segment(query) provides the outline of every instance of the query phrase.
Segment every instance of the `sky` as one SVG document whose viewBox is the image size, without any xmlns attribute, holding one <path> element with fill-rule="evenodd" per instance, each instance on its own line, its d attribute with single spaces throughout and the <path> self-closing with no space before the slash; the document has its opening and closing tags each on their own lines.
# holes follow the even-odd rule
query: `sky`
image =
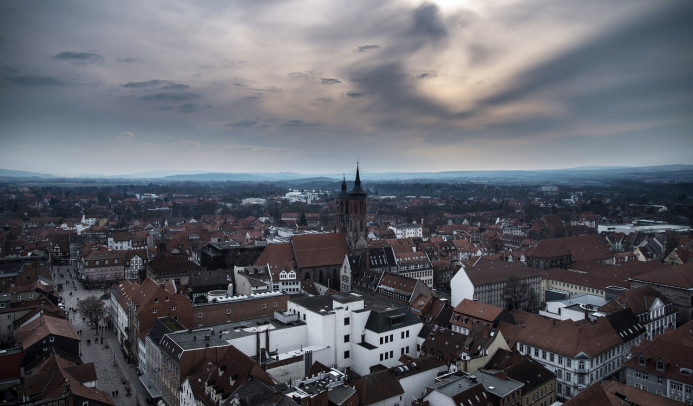
<svg viewBox="0 0 693 406">
<path fill-rule="evenodd" d="M 546 169 L 588 166 L 641 166 L 693 163 L 693 2 L 686 0 L 464 0 L 421 2 L 408 0 L 122 1 L 67 0 L 63 1 L 0 0 L 0 168 L 48 173 L 63 176 L 130 174 L 155 170 L 257 172 L 350 173 L 359 161 L 362 172 Z"/>
</svg>

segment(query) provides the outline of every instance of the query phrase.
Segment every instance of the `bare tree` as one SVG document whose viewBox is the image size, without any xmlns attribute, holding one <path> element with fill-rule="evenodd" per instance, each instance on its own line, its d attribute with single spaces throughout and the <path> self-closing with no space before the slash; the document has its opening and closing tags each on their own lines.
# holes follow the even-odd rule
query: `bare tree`
<svg viewBox="0 0 693 406">
<path fill-rule="evenodd" d="M 106 307 L 104 303 L 95 296 L 91 296 L 79 301 L 77 305 L 77 309 L 78 313 L 89 320 L 90 325 L 95 326 L 101 318 L 105 316 L 106 312 Z"/>
<path fill-rule="evenodd" d="M 506 284 L 503 290 L 503 297 L 506 309 L 508 310 L 517 309 L 525 311 L 534 312 L 538 310 L 539 300 L 536 292 L 527 282 L 519 280 L 515 277 L 511 277 Z"/>
</svg>

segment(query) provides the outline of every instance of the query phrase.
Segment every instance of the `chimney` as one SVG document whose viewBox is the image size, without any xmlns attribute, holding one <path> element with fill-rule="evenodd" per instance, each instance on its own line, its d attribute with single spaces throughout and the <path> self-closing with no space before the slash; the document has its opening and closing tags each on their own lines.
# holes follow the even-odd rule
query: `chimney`
<svg viewBox="0 0 693 406">
<path fill-rule="evenodd" d="M 196 341 L 197 338 L 196 335 L 193 335 L 193 341 Z"/>
<path fill-rule="evenodd" d="M 205 341 L 209 341 L 210 340 L 210 336 L 209 335 L 205 335 L 204 338 Z"/>
</svg>

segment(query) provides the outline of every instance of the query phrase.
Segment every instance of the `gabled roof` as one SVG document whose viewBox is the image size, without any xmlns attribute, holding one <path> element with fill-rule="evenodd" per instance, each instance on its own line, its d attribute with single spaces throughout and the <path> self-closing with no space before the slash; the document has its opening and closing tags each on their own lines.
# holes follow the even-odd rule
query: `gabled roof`
<svg viewBox="0 0 693 406">
<path fill-rule="evenodd" d="M 389 370 L 385 370 L 368 374 L 355 381 L 354 385 L 359 399 L 359 403 L 363 405 L 368 405 L 397 396 L 401 395 L 405 392 L 399 381 L 391 374 Z"/>
<path fill-rule="evenodd" d="M 486 321 L 492 324 L 504 310 L 502 308 L 481 302 L 472 300 L 465 298 L 454 308 L 454 314 L 465 315 L 477 319 Z M 457 324 L 454 321 L 453 324 Z"/>
<path fill-rule="evenodd" d="M 686 264 L 676 265 L 666 268 L 664 265 L 662 270 L 654 270 L 630 279 L 641 281 L 647 283 L 651 283 L 676 287 L 686 289 L 693 289 L 693 263 L 684 263 Z"/>
<path fill-rule="evenodd" d="M 535 278 L 541 278 L 541 273 L 536 269 L 528 266 L 518 261 L 511 261 L 489 260 L 482 257 L 474 264 L 463 268 L 465 272 L 474 286 L 481 286 L 493 283 L 501 282 L 505 282 L 511 279 L 523 280 Z"/>
<path fill-rule="evenodd" d="M 613 256 L 604 243 L 597 235 L 581 235 L 572 237 L 554 238 L 540 241 L 528 254 L 529 257 L 547 258 L 565 256 L 569 255 L 577 261 L 593 261 L 606 260 L 612 258 Z"/>
<path fill-rule="evenodd" d="M 292 264 L 294 263 L 294 258 L 292 246 L 290 243 L 283 243 L 281 244 L 268 244 L 263 250 L 261 254 L 255 262 L 253 266 L 260 266 L 265 267 L 269 264 L 271 266 L 282 266 L 287 263 Z"/>
<path fill-rule="evenodd" d="M 36 319 L 18 328 L 15 332 L 15 338 L 17 342 L 21 342 L 22 348 L 25 350 L 40 341 L 49 336 L 58 336 L 80 341 L 80 339 L 71 323 L 64 319 L 50 316 L 44 314 Z"/>
<path fill-rule="evenodd" d="M 332 265 L 341 265 L 348 252 L 346 241 L 343 233 L 326 233 L 324 234 L 312 234 L 296 235 L 291 238 L 291 243 L 297 264 L 299 268 L 307 268 Z"/>
<path fill-rule="evenodd" d="M 571 320 L 557 320 L 525 312 L 511 311 L 516 320 L 520 319 L 524 321 L 523 328 L 517 331 L 517 341 L 529 345 L 543 349 L 572 358 L 582 352 L 591 357 L 596 356 L 607 350 L 623 343 L 623 338 L 613 327 L 608 318 L 600 318 L 593 322 L 575 322 Z M 504 336 L 506 330 L 503 326 Z"/>
<path fill-rule="evenodd" d="M 607 313 L 613 313 L 629 307 L 637 315 L 650 311 L 651 307 L 657 300 L 661 301 L 664 305 L 671 304 L 671 300 L 660 292 L 654 286 L 648 285 L 644 285 L 639 287 L 627 290 L 621 293 L 610 302 L 599 308 L 599 311 Z"/>
<path fill-rule="evenodd" d="M 84 386 L 81 379 L 91 379 L 94 377 L 85 369 L 90 367 L 79 367 L 75 364 L 62 358 L 57 355 L 53 355 L 33 370 L 23 378 L 23 383 L 24 395 L 28 396 L 34 399 L 42 399 L 47 400 L 61 398 L 65 393 L 67 388 L 73 395 L 108 405 L 113 405 L 115 404 L 110 394 L 92 387 Z"/>
<path fill-rule="evenodd" d="M 383 311 L 372 310 L 369 315 L 365 328 L 376 333 L 380 333 L 413 325 L 421 323 L 422 322 L 406 308 L 402 308 Z"/>
</svg>

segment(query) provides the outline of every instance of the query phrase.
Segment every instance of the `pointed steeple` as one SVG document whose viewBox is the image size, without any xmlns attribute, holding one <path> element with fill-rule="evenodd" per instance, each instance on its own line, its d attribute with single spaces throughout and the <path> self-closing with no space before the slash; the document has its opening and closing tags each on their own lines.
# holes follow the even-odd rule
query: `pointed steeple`
<svg viewBox="0 0 693 406">
<path fill-rule="evenodd" d="M 356 177 L 354 182 L 354 186 L 350 193 L 350 195 L 354 196 L 358 196 L 363 199 L 366 195 L 366 193 L 361 186 L 360 174 L 359 169 L 359 165 L 357 161 L 357 166 Z"/>
</svg>

